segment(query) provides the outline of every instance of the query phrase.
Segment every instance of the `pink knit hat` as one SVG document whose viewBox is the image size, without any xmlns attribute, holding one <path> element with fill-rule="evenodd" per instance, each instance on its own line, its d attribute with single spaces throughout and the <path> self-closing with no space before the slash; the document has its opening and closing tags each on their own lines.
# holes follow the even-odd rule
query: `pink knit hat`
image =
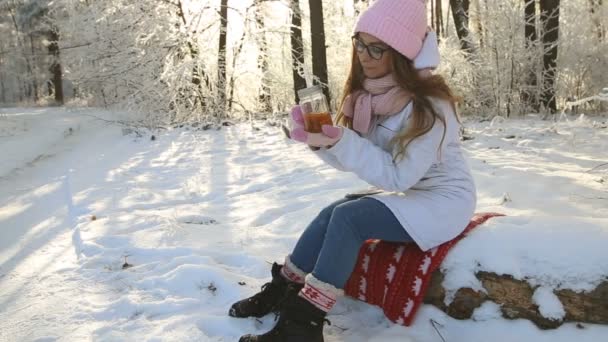
<svg viewBox="0 0 608 342">
<path fill-rule="evenodd" d="M 355 28 L 355 33 L 364 32 L 373 35 L 387 44 L 397 51 L 413 61 L 420 51 L 427 31 L 427 22 L 426 5 L 424 0 L 376 0 L 360 17 Z"/>
</svg>

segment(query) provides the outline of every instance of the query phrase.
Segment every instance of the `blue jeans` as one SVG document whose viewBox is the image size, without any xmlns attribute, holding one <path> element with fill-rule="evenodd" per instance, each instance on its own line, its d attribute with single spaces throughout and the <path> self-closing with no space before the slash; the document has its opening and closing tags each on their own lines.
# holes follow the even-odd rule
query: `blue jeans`
<svg viewBox="0 0 608 342">
<path fill-rule="evenodd" d="M 356 199 L 341 199 L 324 208 L 308 226 L 300 237 L 290 257 L 292 263 L 306 273 L 312 273 L 314 277 L 321 281 L 343 289 L 355 266 L 360 248 L 367 239 L 378 239 L 395 242 L 409 242 L 413 240 L 390 210 L 381 202 L 372 198 L 364 197 Z"/>
</svg>

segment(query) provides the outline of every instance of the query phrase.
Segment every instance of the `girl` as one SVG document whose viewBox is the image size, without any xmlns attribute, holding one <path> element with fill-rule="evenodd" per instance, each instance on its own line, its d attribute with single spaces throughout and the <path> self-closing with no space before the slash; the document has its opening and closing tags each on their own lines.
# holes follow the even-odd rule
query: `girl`
<svg viewBox="0 0 608 342">
<path fill-rule="evenodd" d="M 279 320 L 271 331 L 262 335 L 248 335 L 241 337 L 240 342 L 263 341 L 323 341 L 323 326 L 327 312 L 331 309 L 354 268 L 360 247 L 368 238 L 399 242 L 414 242 L 425 251 L 452 239 L 463 231 L 473 214 L 476 203 L 475 187 L 469 168 L 461 150 L 459 135 L 460 123 L 454 108 L 455 98 L 442 77 L 430 73 L 426 68 L 437 66 L 438 54 L 435 35 L 427 30 L 425 0 L 378 0 L 360 16 L 355 28 L 351 66 L 337 118 L 338 126 L 324 125 L 321 133 L 304 132 L 301 110 L 297 106 L 291 111 L 295 127 L 291 132 L 291 139 L 313 146 L 314 153 L 327 163 L 340 170 L 353 173 L 376 188 L 375 192 L 348 196 L 324 208 L 303 232 L 291 254 L 286 257 L 283 265 L 273 264 L 271 281 L 263 286 L 261 292 L 234 304 L 229 315 L 236 317 L 260 317 L 274 311 L 279 313 Z"/>
</svg>

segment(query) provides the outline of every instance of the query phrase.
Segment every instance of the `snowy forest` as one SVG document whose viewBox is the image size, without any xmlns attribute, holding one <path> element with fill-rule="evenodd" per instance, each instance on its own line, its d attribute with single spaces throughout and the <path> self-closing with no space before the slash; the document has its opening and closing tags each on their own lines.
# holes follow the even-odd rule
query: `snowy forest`
<svg viewBox="0 0 608 342">
<path fill-rule="evenodd" d="M 286 111 L 297 99 L 294 91 L 312 82 L 323 84 L 332 100 L 339 96 L 346 76 L 344 53 L 350 49 L 350 37 L 356 16 L 369 5 L 365 0 L 328 1 L 248 0 L 219 1 L 159 0 L 142 2 L 124 1 L 4 0 L 0 6 L 0 104 L 54 104 L 73 103 L 89 106 L 126 109 L 163 122 L 201 121 L 254 116 Z M 443 58 L 439 71 L 463 100 L 461 111 L 466 115 L 483 113 L 508 117 L 534 112 L 555 112 L 564 108 L 567 103 L 598 94 L 608 84 L 606 31 L 608 6 L 602 0 L 544 1 L 503 0 L 499 1 L 429 1 L 428 10 L 429 22 L 437 33 Z M 599 112 L 602 108 L 597 101 L 585 104 L 588 112 Z"/>
<path fill-rule="evenodd" d="M 0 0 L 0 342 L 109 341 L 251 341 L 246 334 L 285 333 L 294 321 L 297 330 L 323 334 L 313 341 L 342 342 L 608 342 L 608 83 L 608 0 Z M 432 72 L 424 66 L 409 74 L 419 85 L 442 78 L 454 94 L 455 107 L 399 92 L 400 111 L 377 112 L 373 98 L 387 93 L 369 95 L 369 132 L 359 131 L 353 123 L 361 114 L 353 104 L 353 122 L 321 127 L 322 135 L 307 130 L 298 91 L 314 85 L 327 98 L 330 120 L 344 114 L 351 63 L 397 56 L 395 46 L 383 47 L 353 35 L 357 23 L 381 1 L 394 5 L 406 2 L 420 6 L 421 33 L 436 41 L 441 61 Z M 356 260 L 352 273 L 335 266 L 330 273 L 349 276 L 344 288 L 316 278 L 319 266 Z M 298 247 L 331 262 L 303 271 L 290 259 Z M 259 314 L 243 314 L 242 302 L 261 306 L 259 299 L 274 300 Z M 378 238 L 398 217 L 398 238 Z M 412 231 L 433 241 L 425 249 Z M 384 194 L 400 205 L 392 208 L 380 200 Z M 401 160 L 389 149 L 402 142 Z M 418 119 L 435 111 L 432 124 Z M 400 84 L 389 90 L 421 90 Z M 376 79 L 361 71 L 361 83 Z M 344 210 L 349 203 L 358 203 L 360 210 Z M 320 241 L 310 248 L 303 236 Z M 420 133 L 408 141 L 410 126 Z M 434 129 L 443 123 L 443 136 Z M 350 251 L 350 257 L 332 257 Z"/>
</svg>

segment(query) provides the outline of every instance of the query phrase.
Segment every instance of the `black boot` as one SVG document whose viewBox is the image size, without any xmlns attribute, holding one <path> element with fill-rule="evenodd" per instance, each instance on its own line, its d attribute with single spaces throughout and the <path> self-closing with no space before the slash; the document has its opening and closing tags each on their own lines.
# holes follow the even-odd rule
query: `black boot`
<svg viewBox="0 0 608 342">
<path fill-rule="evenodd" d="M 228 314 L 233 317 L 243 318 L 248 317 L 262 317 L 272 312 L 278 312 L 279 310 L 278 305 L 281 300 L 284 299 L 288 285 L 290 284 L 301 289 L 303 285 L 293 283 L 284 278 L 281 274 L 282 265 L 274 263 L 271 271 L 272 277 L 272 281 L 267 283 L 262 286 L 261 291 L 251 297 L 242 300 L 233 304 Z"/>
<path fill-rule="evenodd" d="M 302 297 L 298 296 L 299 289 L 291 286 L 285 299 L 281 304 L 281 308 L 278 321 L 275 327 L 267 333 L 260 335 L 245 335 L 240 338 L 238 342 L 323 342 L 323 325 L 325 321 L 330 322 L 325 319 L 326 313 L 318 308 Z"/>
</svg>

